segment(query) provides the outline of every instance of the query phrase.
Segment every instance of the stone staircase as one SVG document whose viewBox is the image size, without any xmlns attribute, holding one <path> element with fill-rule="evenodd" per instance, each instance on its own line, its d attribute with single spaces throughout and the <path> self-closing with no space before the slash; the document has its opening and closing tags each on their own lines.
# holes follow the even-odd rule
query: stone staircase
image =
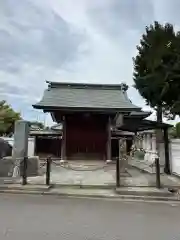
<svg viewBox="0 0 180 240">
<path fill-rule="evenodd" d="M 70 160 L 86 160 L 84 161 L 89 160 L 87 161 L 92 160 L 98 160 L 96 161 L 101 160 L 103 161 L 102 155 L 98 153 L 77 153 L 75 154 L 74 154 L 67 158 Z"/>
</svg>

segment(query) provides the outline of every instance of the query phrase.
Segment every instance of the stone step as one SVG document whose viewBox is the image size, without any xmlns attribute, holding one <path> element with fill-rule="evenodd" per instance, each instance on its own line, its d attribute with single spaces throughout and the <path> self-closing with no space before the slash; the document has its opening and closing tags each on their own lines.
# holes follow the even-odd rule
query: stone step
<svg viewBox="0 0 180 240">
<path fill-rule="evenodd" d="M 102 154 L 96 153 L 77 153 L 73 154 L 69 157 L 67 158 L 70 160 L 102 160 Z"/>
</svg>

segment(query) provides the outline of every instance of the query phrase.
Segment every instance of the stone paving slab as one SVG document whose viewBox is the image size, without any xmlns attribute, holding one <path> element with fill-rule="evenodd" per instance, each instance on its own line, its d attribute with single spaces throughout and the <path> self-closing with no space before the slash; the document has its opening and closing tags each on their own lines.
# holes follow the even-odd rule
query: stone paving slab
<svg viewBox="0 0 180 240">
<path fill-rule="evenodd" d="M 76 170 L 68 169 L 64 168 L 59 165 L 52 165 L 51 174 L 51 184 L 69 186 L 73 185 L 76 186 L 93 186 L 97 188 L 99 187 L 104 188 L 114 188 L 116 181 L 116 175 L 115 164 L 106 165 L 104 168 L 102 162 L 95 165 L 95 161 L 94 163 L 88 164 L 82 167 L 79 163 L 74 163 L 70 166 L 76 169 Z M 156 187 L 156 179 L 154 174 L 143 173 L 137 169 L 132 167 L 133 166 L 128 166 L 128 174 L 124 175 L 120 177 L 121 186 L 140 187 Z M 161 182 L 163 186 L 176 187 L 180 187 L 180 178 L 176 177 L 172 175 L 161 174 Z M 32 177 L 28 177 L 27 181 L 31 184 L 38 185 L 44 185 L 46 180 L 45 171 L 45 166 L 43 170 L 44 174 L 40 176 Z M 10 178 L 4 179 L 0 178 L 0 184 L 7 183 L 21 183 L 23 179 L 14 179 Z M 99 169 L 96 172 L 91 170 L 97 168 Z M 77 171 L 79 167 L 80 171 Z M 80 170 L 87 169 L 84 171 Z"/>
<path fill-rule="evenodd" d="M 64 185 L 70 185 L 93 186 L 101 186 L 108 187 L 115 186 L 116 182 L 116 171 L 115 169 L 105 170 L 107 171 L 102 170 L 94 171 L 84 171 L 86 172 L 81 171 L 77 171 L 67 170 L 63 168 L 59 167 L 54 167 L 52 168 L 51 177 L 51 184 Z M 139 186 L 144 187 L 148 186 L 155 187 L 156 185 L 156 180 L 155 175 L 143 173 L 137 170 L 130 167 L 128 170 L 129 174 L 132 177 L 121 177 L 120 180 L 122 186 L 132 186 L 136 187 Z M 180 179 L 174 176 L 162 175 L 161 176 L 161 182 L 163 186 L 169 186 L 180 187 Z M 45 175 L 41 176 L 33 177 L 28 177 L 28 182 L 32 184 L 44 184 L 45 182 Z"/>
</svg>

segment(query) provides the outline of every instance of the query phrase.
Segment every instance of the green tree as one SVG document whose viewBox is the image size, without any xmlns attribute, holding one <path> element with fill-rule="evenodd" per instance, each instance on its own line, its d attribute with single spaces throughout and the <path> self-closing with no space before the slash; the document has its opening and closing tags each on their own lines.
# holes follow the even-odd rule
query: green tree
<svg viewBox="0 0 180 240">
<path fill-rule="evenodd" d="M 6 101 L 2 100 L 4 101 L 0 101 L 0 135 L 7 135 L 13 133 L 14 127 L 15 120 L 16 121 L 21 119 L 20 113 L 16 112 L 12 109 L 10 105 L 8 105 Z"/>
<path fill-rule="evenodd" d="M 175 116 L 178 111 L 180 82 L 180 61 L 179 57 L 180 49 L 179 33 L 175 33 L 173 25 L 166 23 L 164 26 L 157 22 L 155 22 L 148 27 L 147 26 L 145 32 L 142 36 L 139 46 L 137 46 L 138 53 L 136 57 L 133 59 L 134 63 L 134 77 L 135 87 L 139 92 L 142 97 L 146 100 L 146 103 L 156 110 L 157 114 L 157 121 L 162 123 L 162 113 L 166 113 L 169 117 L 169 115 Z M 160 156 L 160 143 L 162 140 L 162 131 L 157 129 L 156 134 L 156 141 L 157 151 Z M 166 163 L 164 171 L 169 174 L 169 167 Z"/>
<path fill-rule="evenodd" d="M 164 26 L 157 22 L 153 22 L 155 23 L 146 28 L 146 32 L 142 36 L 139 47 L 137 45 L 138 55 L 133 59 L 134 63 L 134 77 L 135 87 L 139 92 L 141 96 L 145 99 L 147 104 L 149 105 L 157 111 L 157 121 L 162 122 L 162 112 L 168 115 L 173 115 L 177 114 L 177 112 L 180 84 L 179 82 L 180 78 L 180 58 L 179 60 L 180 52 L 180 34 L 175 32 L 172 24 L 166 23 Z"/>
<path fill-rule="evenodd" d="M 166 103 L 166 107 L 164 112 L 165 116 L 169 118 L 170 119 L 174 119 L 176 115 L 180 115 L 180 93 L 179 95 L 180 87 L 180 32 L 177 32 L 175 40 L 171 42 L 171 48 L 170 62 L 172 63 L 170 68 L 167 67 L 167 71 L 169 72 L 169 76 L 171 76 L 167 79 L 170 81 L 166 81 L 164 88 L 164 93 L 167 94 Z"/>
</svg>

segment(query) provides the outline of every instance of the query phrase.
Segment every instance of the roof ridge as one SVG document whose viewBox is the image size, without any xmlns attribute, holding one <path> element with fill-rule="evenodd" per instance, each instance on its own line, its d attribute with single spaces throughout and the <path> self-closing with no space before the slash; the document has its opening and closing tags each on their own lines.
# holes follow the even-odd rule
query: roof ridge
<svg viewBox="0 0 180 240">
<path fill-rule="evenodd" d="M 78 88 L 91 88 L 102 89 L 100 88 L 105 89 L 113 89 L 118 90 L 127 91 L 128 87 L 129 86 L 124 83 L 116 84 L 109 84 L 93 83 L 82 83 L 66 82 L 56 82 L 46 81 L 47 84 L 48 82 L 48 88 L 57 88 L 61 87 Z"/>
<path fill-rule="evenodd" d="M 50 109 L 65 109 L 68 111 L 86 111 L 111 112 L 130 112 L 135 110 L 139 111 L 141 108 L 132 104 L 132 103 L 126 94 L 128 87 L 126 84 L 91 84 L 92 83 L 87 84 L 77 83 L 48 82 L 48 89 L 45 90 L 42 98 L 40 102 L 32 106 L 41 109 L 49 108 Z"/>
</svg>

